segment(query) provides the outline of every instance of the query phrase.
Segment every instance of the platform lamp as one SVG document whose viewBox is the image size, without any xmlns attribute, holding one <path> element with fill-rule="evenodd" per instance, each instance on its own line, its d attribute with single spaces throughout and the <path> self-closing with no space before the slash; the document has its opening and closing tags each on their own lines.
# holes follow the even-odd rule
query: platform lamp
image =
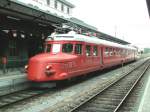
<svg viewBox="0 0 150 112">
<path fill-rule="evenodd" d="M 34 34 L 30 33 L 30 37 L 34 36 L 32 35 Z"/>
<path fill-rule="evenodd" d="M 23 34 L 21 34 L 21 38 L 25 38 L 25 35 Z"/>
<path fill-rule="evenodd" d="M 24 32 L 25 31 L 21 31 L 20 33 L 20 37 L 24 39 L 26 36 Z"/>
<path fill-rule="evenodd" d="M 17 31 L 16 30 L 12 30 L 12 33 L 13 37 L 17 37 Z"/>
</svg>

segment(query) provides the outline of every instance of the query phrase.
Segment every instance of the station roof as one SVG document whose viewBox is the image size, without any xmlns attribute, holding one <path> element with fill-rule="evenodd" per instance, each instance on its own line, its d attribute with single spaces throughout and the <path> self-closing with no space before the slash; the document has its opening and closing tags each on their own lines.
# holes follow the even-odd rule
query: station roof
<svg viewBox="0 0 150 112">
<path fill-rule="evenodd" d="M 46 23 L 46 24 L 55 23 L 61 23 L 66 21 L 68 20 L 63 17 L 61 17 L 55 14 L 53 14 L 49 12 L 44 11 L 40 9 L 37 7 L 30 5 L 30 4 L 28 5 L 24 3 L 20 2 L 16 0 L 0 0 L 0 11 L 3 15 L 4 14 L 14 17 L 21 19 L 24 19 L 31 20 L 35 22 Z"/>
<path fill-rule="evenodd" d="M 123 40 L 113 36 L 111 36 L 107 34 L 100 32 L 99 35 L 100 35 L 99 38 L 113 42 L 114 42 L 125 45 L 130 44 L 129 42 Z"/>
<path fill-rule="evenodd" d="M 83 21 L 73 17 L 68 20 L 69 21 L 79 25 L 84 27 L 87 28 L 94 30 L 97 30 L 97 28 L 88 24 Z"/>
<path fill-rule="evenodd" d="M 74 6 L 76 5 L 74 5 L 69 2 L 65 0 L 57 0 L 71 7 L 72 8 L 76 7 Z"/>
<path fill-rule="evenodd" d="M 150 0 L 146 0 L 148 9 L 149 15 L 150 17 Z"/>
<path fill-rule="evenodd" d="M 125 41 L 112 36 L 106 34 L 98 31 L 97 28 L 94 27 L 85 23 L 82 21 L 76 18 L 70 18 L 70 19 L 59 16 L 55 14 L 49 13 L 51 12 L 44 11 L 40 9 L 37 7 L 31 5 L 27 5 L 23 3 L 16 0 L 0 0 L 0 13 L 5 14 L 7 16 L 11 16 L 16 18 L 17 20 L 18 18 L 21 19 L 29 20 L 31 21 L 48 25 L 56 24 L 60 24 L 70 22 L 76 24 L 81 27 L 90 31 L 96 32 L 97 33 L 99 38 L 106 40 L 123 44 L 129 44 L 129 43 Z M 63 1 L 65 0 L 61 0 Z"/>
<path fill-rule="evenodd" d="M 97 28 L 88 24 L 83 21 L 73 17 L 67 21 L 70 21 L 76 24 L 80 25 L 80 27 L 82 27 L 86 28 L 90 31 L 92 32 L 96 32 L 98 37 L 101 39 L 110 41 L 115 42 L 117 43 L 126 45 L 127 44 L 131 44 L 128 42 L 115 37 L 109 35 L 99 31 L 98 30 Z"/>
</svg>

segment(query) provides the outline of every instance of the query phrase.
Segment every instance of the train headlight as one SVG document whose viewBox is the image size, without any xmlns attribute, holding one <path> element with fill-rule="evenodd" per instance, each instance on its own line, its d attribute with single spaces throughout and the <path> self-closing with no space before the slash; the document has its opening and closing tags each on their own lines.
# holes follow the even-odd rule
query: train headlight
<svg viewBox="0 0 150 112">
<path fill-rule="evenodd" d="M 51 65 L 47 65 L 46 68 L 46 70 L 49 70 L 53 67 Z"/>
<path fill-rule="evenodd" d="M 52 69 L 52 65 L 47 65 L 46 68 L 45 72 L 47 76 L 49 76 L 55 73 L 55 70 Z"/>
<path fill-rule="evenodd" d="M 25 68 L 25 72 L 27 72 L 29 66 L 28 65 L 24 65 L 26 66 L 23 68 Z"/>
</svg>

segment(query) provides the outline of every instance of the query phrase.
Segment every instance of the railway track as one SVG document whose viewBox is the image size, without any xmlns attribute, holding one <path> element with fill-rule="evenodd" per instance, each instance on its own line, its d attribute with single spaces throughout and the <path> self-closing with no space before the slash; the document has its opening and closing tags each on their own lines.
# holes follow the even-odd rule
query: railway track
<svg viewBox="0 0 150 112">
<path fill-rule="evenodd" d="M 135 68 L 135 70 L 130 72 L 119 80 L 111 84 L 102 90 L 101 90 L 98 92 L 89 96 L 88 95 L 86 99 L 81 99 L 80 102 L 81 103 L 75 104 L 69 107 L 69 109 L 67 109 L 67 112 L 117 112 L 120 108 L 128 96 L 136 86 L 137 84 L 145 73 L 149 67 L 150 65 L 150 60 L 149 60 L 141 66 L 137 68 Z"/>
<path fill-rule="evenodd" d="M 47 95 L 52 95 L 56 93 L 66 89 L 85 80 L 87 79 L 83 79 L 83 80 L 72 81 L 71 83 L 64 82 L 62 83 L 58 83 L 57 87 L 55 88 L 30 88 L 24 90 L 18 91 L 4 95 L 1 95 L 0 98 L 0 112 L 2 108 L 2 110 L 5 108 L 10 108 L 8 107 L 16 104 L 17 106 L 17 104 L 24 101 L 25 102 L 29 100 L 30 99 L 35 99 L 39 96 L 41 96 L 45 94 L 45 95 L 49 94 Z"/>
<path fill-rule="evenodd" d="M 73 86 L 77 84 L 78 83 L 80 83 L 84 80 L 75 82 L 77 83 L 70 83 L 62 87 L 62 85 L 60 88 L 56 88 L 51 90 L 34 90 L 28 90 L 28 92 L 22 91 L 11 94 L 5 95 L 7 96 L 0 96 L 0 111 L 19 111 L 24 109 L 25 110 L 28 108 L 32 108 L 31 110 L 34 111 L 32 110 L 36 111 L 37 110 L 33 107 L 32 102 L 34 102 L 33 105 L 36 101 L 36 104 L 41 105 L 41 104 L 43 102 L 43 98 L 45 103 L 46 102 L 50 102 L 50 105 L 56 102 L 61 105 L 62 104 L 66 105 L 65 100 L 66 98 L 64 97 L 68 97 L 68 95 L 74 94 L 72 98 L 75 96 L 76 96 L 80 93 L 78 91 L 76 95 L 75 93 L 76 89 L 75 91 L 76 86 L 74 89 L 71 89 L 72 87 Z M 73 111 L 78 111 L 77 107 L 83 103 L 83 102 L 87 102 L 82 99 L 81 98 L 81 103 L 76 103 L 74 107 L 74 104 L 69 110 L 70 112 Z M 51 106 L 53 107 L 47 110 L 50 112 L 51 110 L 55 112 L 58 110 L 56 109 L 61 109 L 60 112 L 68 112 L 68 109 L 67 111 L 62 108 L 57 107 L 59 105 L 58 104 L 55 109 L 55 106 Z M 132 67 L 132 65 L 128 67 L 127 72 L 130 72 L 134 67 L 138 67 L 139 66 L 146 61 L 142 61 L 138 63 L 140 64 L 134 65 Z M 61 98 L 63 99 L 59 101 L 56 101 L 58 96 Z M 42 98 L 40 97 L 33 97 L 36 96 L 42 96 Z M 89 96 L 85 99 L 90 99 Z M 43 108 L 44 108 L 44 105 L 40 106 Z M 17 99 L 14 99 L 18 97 L 21 97 Z M 92 96 L 94 95 L 90 95 L 90 97 Z M 133 68 L 130 70 L 128 69 Z M 45 100 L 49 99 L 48 101 Z M 118 75 L 115 76 L 118 77 Z M 29 94 L 29 95 L 26 94 L 30 93 Z M 47 98 L 45 99 L 44 97 L 45 97 Z M 69 89 L 70 86 L 71 88 Z M 37 95 L 36 92 L 36 91 L 37 91 Z M 23 95 L 18 95 L 21 94 Z M 65 95 L 67 94 L 67 96 Z M 78 98 L 80 98 L 79 96 Z M 38 103 L 39 101 L 40 103 Z M 24 105 L 26 106 L 23 106 Z M 29 110 L 31 109 L 28 109 Z"/>
<path fill-rule="evenodd" d="M 140 107 L 141 108 L 140 106 L 142 101 L 143 95 L 144 90 L 145 92 L 145 87 L 149 78 L 150 69 L 148 69 L 145 73 L 144 75 L 133 89 L 131 93 L 130 93 L 126 99 L 118 109 L 117 112 L 139 112 Z"/>
<path fill-rule="evenodd" d="M 8 94 L 0 96 L 0 109 L 6 107 L 10 105 L 13 105 L 14 104 L 33 97 L 39 96 L 45 93 L 50 92 L 50 90 L 48 89 L 38 89 L 28 88 L 30 89 L 23 90 Z"/>
</svg>

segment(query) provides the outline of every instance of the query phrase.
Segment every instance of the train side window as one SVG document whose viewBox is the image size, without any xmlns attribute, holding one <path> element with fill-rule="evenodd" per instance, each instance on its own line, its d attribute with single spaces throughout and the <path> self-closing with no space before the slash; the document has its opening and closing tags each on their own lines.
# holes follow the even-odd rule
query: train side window
<svg viewBox="0 0 150 112">
<path fill-rule="evenodd" d="M 110 56 L 114 55 L 113 54 L 113 51 L 111 47 L 109 51 L 110 51 Z"/>
<path fill-rule="evenodd" d="M 129 55 L 129 50 L 127 50 L 127 55 Z"/>
<path fill-rule="evenodd" d="M 119 49 L 119 53 L 118 53 L 120 57 L 121 55 L 121 49 Z"/>
<path fill-rule="evenodd" d="M 128 55 L 127 48 L 126 51 L 125 55 L 127 56 Z"/>
<path fill-rule="evenodd" d="M 62 47 L 62 52 L 67 53 L 71 53 L 73 50 L 73 44 L 67 43 L 65 44 L 63 44 Z"/>
<path fill-rule="evenodd" d="M 120 54 L 120 50 L 118 48 L 117 53 L 118 57 Z"/>
<path fill-rule="evenodd" d="M 123 49 L 121 49 L 121 54 L 123 57 Z"/>
<path fill-rule="evenodd" d="M 113 53 L 114 57 L 116 54 L 116 50 L 117 49 L 113 48 Z"/>
<path fill-rule="evenodd" d="M 120 49 L 120 56 L 122 56 L 122 49 Z"/>
<path fill-rule="evenodd" d="M 123 51 L 123 55 L 125 56 L 125 48 Z"/>
<path fill-rule="evenodd" d="M 109 54 L 109 49 L 107 48 L 105 48 L 105 56 L 107 57 Z"/>
<path fill-rule="evenodd" d="M 82 54 L 82 44 L 76 44 L 75 47 L 75 54 Z"/>
<path fill-rule="evenodd" d="M 93 56 L 98 56 L 98 50 L 97 46 L 94 46 L 93 49 Z"/>
<path fill-rule="evenodd" d="M 86 56 L 90 56 L 91 54 L 91 46 L 90 45 L 86 45 Z"/>
</svg>

